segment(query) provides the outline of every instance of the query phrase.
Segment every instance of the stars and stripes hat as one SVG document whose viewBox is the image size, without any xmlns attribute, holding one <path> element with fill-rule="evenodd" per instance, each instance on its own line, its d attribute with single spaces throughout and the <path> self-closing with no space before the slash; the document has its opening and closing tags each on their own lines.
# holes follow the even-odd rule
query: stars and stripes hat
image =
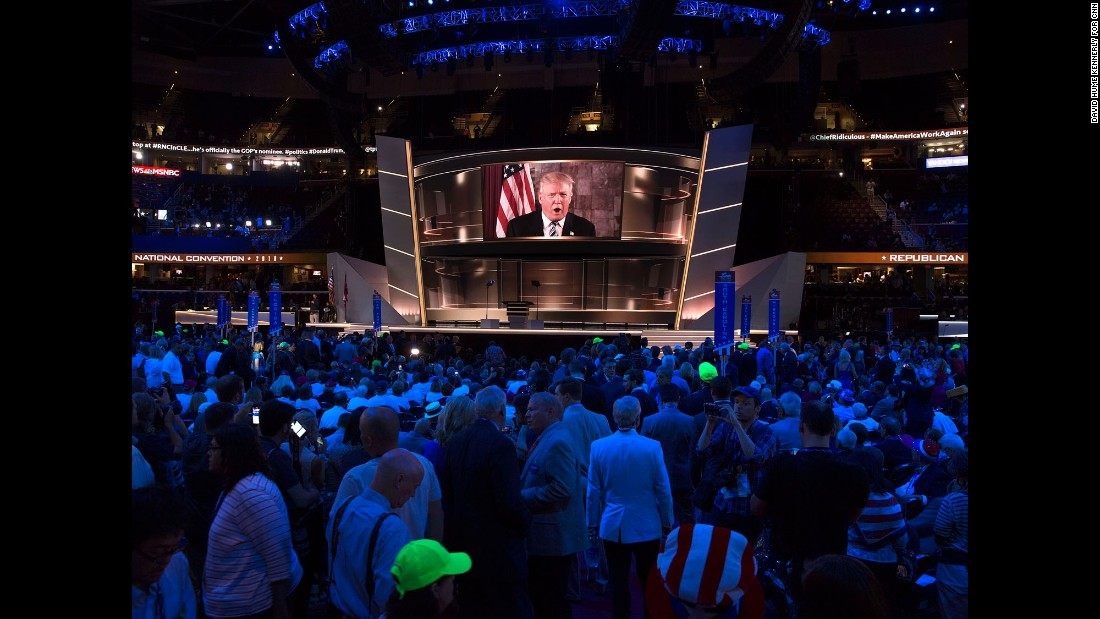
<svg viewBox="0 0 1100 619">
<path fill-rule="evenodd" d="M 756 565 L 752 548 L 744 536 L 726 528 L 709 525 L 687 523 L 673 530 L 665 540 L 647 587 L 647 607 L 655 619 L 668 619 L 687 616 L 693 607 L 711 608 L 720 617 L 754 618 L 763 616 L 764 605 L 762 589 L 756 575 Z"/>
</svg>

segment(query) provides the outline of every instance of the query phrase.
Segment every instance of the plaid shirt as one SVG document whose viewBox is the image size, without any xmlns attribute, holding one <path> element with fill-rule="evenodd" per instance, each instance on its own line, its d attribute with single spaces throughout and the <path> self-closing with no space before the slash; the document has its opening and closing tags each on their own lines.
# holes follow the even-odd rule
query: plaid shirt
<svg viewBox="0 0 1100 619">
<path fill-rule="evenodd" d="M 727 423 L 722 423 L 715 429 L 709 447 L 699 452 L 699 456 L 706 459 L 714 458 L 728 459 L 735 471 L 747 472 L 750 493 L 754 492 L 762 478 L 766 464 L 778 453 L 778 442 L 767 423 L 757 420 L 752 425 L 747 432 L 755 447 L 752 458 L 747 457 L 741 449 L 740 442 L 732 425 Z M 714 503 L 715 508 L 723 512 L 746 516 L 750 513 L 750 496 L 732 496 L 727 487 L 719 490 Z M 736 473 L 731 484 L 736 485 Z"/>
</svg>

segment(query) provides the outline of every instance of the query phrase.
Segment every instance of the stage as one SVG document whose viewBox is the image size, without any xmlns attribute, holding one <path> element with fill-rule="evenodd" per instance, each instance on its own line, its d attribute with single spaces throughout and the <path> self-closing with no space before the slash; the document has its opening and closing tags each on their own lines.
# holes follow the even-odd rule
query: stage
<svg viewBox="0 0 1100 619">
<path fill-rule="evenodd" d="M 639 347 L 644 337 L 648 346 L 682 345 L 690 341 L 697 347 L 708 337 L 714 338 L 713 330 L 684 330 L 627 328 L 627 324 L 599 323 L 571 324 L 549 323 L 544 329 L 512 328 L 501 322 L 494 328 L 480 328 L 475 321 L 468 324 L 451 324 L 444 326 L 382 325 L 381 333 L 402 333 L 407 340 L 419 339 L 430 333 L 434 339 L 444 336 L 456 337 L 461 345 L 470 347 L 477 353 L 483 353 L 491 340 L 504 348 L 509 356 L 547 359 L 551 356 L 559 357 L 564 347 L 578 349 L 593 338 L 599 337 L 608 344 L 621 334 L 625 334 L 630 340 L 632 347 Z M 308 322 L 295 326 L 293 312 L 282 312 L 284 321 L 287 326 L 322 329 L 331 336 L 340 337 L 345 333 L 355 332 L 361 335 L 374 326 L 366 323 L 332 322 Z M 216 324 L 216 311 L 176 311 L 176 321 L 183 323 Z M 232 326 L 239 328 L 247 325 L 247 314 L 243 312 L 232 312 Z M 267 312 L 260 312 L 259 330 L 266 334 L 269 328 Z M 757 342 L 767 338 L 767 331 L 753 330 L 750 334 L 750 341 Z M 785 331 L 784 335 L 797 335 L 797 331 Z"/>
</svg>

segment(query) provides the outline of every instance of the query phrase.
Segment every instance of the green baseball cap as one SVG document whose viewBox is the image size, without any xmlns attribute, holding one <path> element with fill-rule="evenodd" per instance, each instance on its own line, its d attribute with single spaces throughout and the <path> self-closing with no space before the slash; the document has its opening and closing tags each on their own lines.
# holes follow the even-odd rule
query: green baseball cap
<svg viewBox="0 0 1100 619">
<path fill-rule="evenodd" d="M 598 337 L 594 337 L 592 341 L 594 342 L 592 343 L 602 343 L 604 340 L 602 338 Z"/>
<path fill-rule="evenodd" d="M 439 542 L 429 539 L 422 539 L 409 542 L 399 552 L 390 571 L 394 578 L 396 591 L 401 599 L 406 592 L 423 588 L 428 586 L 445 576 L 463 574 L 470 570 L 472 563 L 468 554 L 463 552 L 450 553 Z"/>
</svg>

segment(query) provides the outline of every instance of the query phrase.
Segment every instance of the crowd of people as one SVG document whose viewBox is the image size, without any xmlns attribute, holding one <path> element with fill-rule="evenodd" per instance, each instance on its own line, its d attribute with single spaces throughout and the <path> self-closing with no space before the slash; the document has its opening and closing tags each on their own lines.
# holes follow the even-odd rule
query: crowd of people
<svg viewBox="0 0 1100 619">
<path fill-rule="evenodd" d="M 476 351 L 453 336 L 279 330 L 261 338 L 229 331 L 151 333 L 138 324 L 132 335 L 132 617 L 311 617 L 366 617 L 569 618 L 583 588 L 609 598 L 613 617 L 966 617 L 968 613 L 968 351 L 966 343 L 931 339 L 776 341 L 717 350 L 710 341 L 662 347 L 631 344 L 630 337 L 588 338 L 547 359 L 534 359 L 494 344 Z M 637 608 L 631 587 L 642 592 L 643 608 Z"/>
</svg>

